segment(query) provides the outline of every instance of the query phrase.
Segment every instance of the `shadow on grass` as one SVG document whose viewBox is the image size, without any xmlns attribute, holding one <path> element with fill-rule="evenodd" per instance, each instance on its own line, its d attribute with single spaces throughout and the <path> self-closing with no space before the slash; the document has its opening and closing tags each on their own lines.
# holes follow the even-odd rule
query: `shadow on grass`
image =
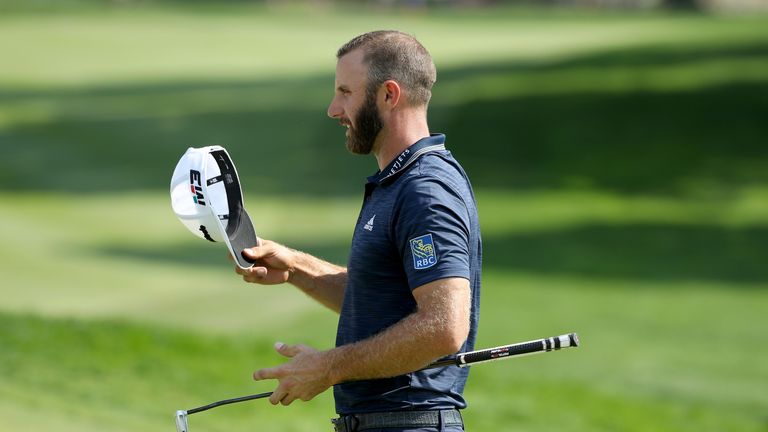
<svg viewBox="0 0 768 432">
<path fill-rule="evenodd" d="M 430 119 L 432 129 L 447 132 L 449 147 L 466 167 L 476 188 L 548 188 L 587 186 L 627 193 L 678 193 L 715 184 L 726 189 L 752 183 L 768 183 L 768 150 L 764 117 L 768 114 L 768 80 L 743 79 L 738 64 L 730 61 L 768 59 L 766 45 L 724 45 L 720 46 L 657 47 L 596 53 L 549 63 L 504 62 L 442 70 Z M 53 107 L 47 119 L 0 128 L 0 139 L 5 155 L 0 162 L 0 191 L 109 192 L 139 190 L 166 190 L 175 163 L 188 146 L 225 145 L 236 159 L 245 190 L 290 194 L 359 194 L 365 177 L 376 169 L 372 159 L 348 155 L 343 144 L 343 129 L 324 115 L 332 79 L 331 74 L 302 79 L 277 79 L 234 82 L 195 82 L 46 91 L 0 90 L 0 104 Z M 439 105 L 440 84 L 459 84 L 493 74 L 496 85 L 518 86 L 537 72 L 593 73 L 598 83 L 604 70 L 621 68 L 625 74 L 640 66 L 694 65 L 704 61 L 728 68 L 734 83 L 687 91 L 605 93 L 597 92 L 502 97 L 494 100 L 476 100 L 471 83 L 464 86 L 457 103 Z"/>
<path fill-rule="evenodd" d="M 450 69 L 439 72 L 439 82 L 460 80 L 469 77 L 491 73 L 532 72 L 566 72 L 572 69 L 598 68 L 675 66 L 703 62 L 748 59 L 758 59 L 768 57 L 768 46 L 763 43 L 747 43 L 740 45 L 718 44 L 710 44 L 698 46 L 680 44 L 666 46 L 652 45 L 629 49 L 608 50 L 552 61 L 530 62 L 507 62 L 485 63 L 464 66 L 460 68 Z"/>
<path fill-rule="evenodd" d="M 574 275 L 597 278 L 611 278 L 656 281 L 709 281 L 751 284 L 768 282 L 768 269 L 762 257 L 768 256 L 768 228 L 729 229 L 716 226 L 649 225 L 590 225 L 559 231 L 490 237 L 484 239 L 484 270 L 491 271 L 500 269 L 550 275 Z M 224 248 L 197 242 L 193 244 L 150 248 L 110 247 L 90 252 L 115 258 L 200 267 L 224 267 L 231 264 L 224 259 Z M 337 263 L 345 264 L 349 245 L 328 243 L 324 244 L 293 244 L 289 245 Z"/>
<path fill-rule="evenodd" d="M 715 226 L 682 226 L 649 224 L 645 225 L 589 225 L 561 231 L 503 236 L 487 239 L 484 244 L 484 263 L 489 268 L 502 268 L 536 273 L 667 281 L 716 281 L 740 283 L 768 283 L 768 268 L 761 257 L 768 256 L 768 227 L 732 229 Z"/>
<path fill-rule="evenodd" d="M 588 187 L 625 193 L 680 194 L 700 187 L 736 187 L 747 184 L 768 182 L 768 148 L 759 137 L 768 131 L 762 118 L 768 113 L 768 83 L 724 86 L 693 92 L 550 96 L 533 96 L 507 100 L 468 103 L 447 122 L 451 145 L 476 185 L 498 188 L 531 188 Z M 465 148 L 462 143 L 474 143 L 475 148 Z"/>
<path fill-rule="evenodd" d="M 183 244 L 163 246 L 156 245 L 151 247 L 129 246 L 106 246 L 101 248 L 84 250 L 83 253 L 105 257 L 120 259 L 136 260 L 154 264 L 165 264 L 181 266 L 188 266 L 192 268 L 234 268 L 234 264 L 226 258 L 227 250 L 223 243 L 214 244 L 203 241 L 197 241 Z M 343 264 L 347 262 L 349 244 L 321 243 L 308 244 L 296 243 L 291 243 L 290 247 L 296 248 L 333 263 Z"/>
</svg>

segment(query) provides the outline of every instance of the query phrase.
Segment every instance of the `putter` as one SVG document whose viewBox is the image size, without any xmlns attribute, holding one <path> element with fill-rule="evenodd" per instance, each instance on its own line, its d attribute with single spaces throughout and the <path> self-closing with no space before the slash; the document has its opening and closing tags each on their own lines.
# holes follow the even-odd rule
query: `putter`
<svg viewBox="0 0 768 432">
<path fill-rule="evenodd" d="M 474 364 L 478 364 L 535 354 L 559 350 L 563 348 L 578 347 L 580 342 L 576 332 L 557 336 L 480 350 L 462 353 L 450 358 L 436 361 L 419 370 L 429 369 L 448 366 L 468 367 Z M 271 396 L 272 392 L 257 394 L 222 400 L 206 405 L 188 410 L 177 410 L 175 416 L 177 432 L 189 432 L 187 416 L 196 413 L 208 410 L 219 406 L 251 400 L 265 398 Z"/>
<path fill-rule="evenodd" d="M 176 428 L 177 432 L 188 432 L 187 411 L 181 410 L 177 410 L 175 418 L 176 424 Z"/>
<path fill-rule="evenodd" d="M 188 410 L 177 410 L 175 416 L 177 432 L 189 432 L 187 416 L 188 415 L 208 410 L 220 406 L 240 402 L 269 397 L 273 392 L 267 392 L 265 393 L 257 394 L 240 397 L 214 402 L 210 404 Z"/>
</svg>

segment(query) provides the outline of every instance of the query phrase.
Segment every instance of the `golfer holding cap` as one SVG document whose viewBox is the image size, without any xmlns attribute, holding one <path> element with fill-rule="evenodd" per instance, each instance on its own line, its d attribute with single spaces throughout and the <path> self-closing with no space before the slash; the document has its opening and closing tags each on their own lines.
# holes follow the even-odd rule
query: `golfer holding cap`
<svg viewBox="0 0 768 432">
<path fill-rule="evenodd" d="M 291 360 L 281 365 L 255 371 L 255 380 L 275 379 L 279 382 L 269 401 L 289 405 L 298 398 L 306 402 L 333 385 L 338 418 L 333 420 L 335 431 L 463 431 L 463 423 L 459 411 L 467 405 L 462 395 L 470 368 L 448 367 L 417 371 L 434 360 L 474 348 L 479 312 L 481 268 L 481 241 L 475 200 L 467 175 L 445 147 L 443 134 L 430 134 L 427 123 L 427 107 L 436 77 L 436 70 L 428 51 L 412 36 L 397 31 L 377 31 L 357 36 L 338 50 L 334 94 L 327 113 L 346 128 L 346 147 L 355 154 L 374 154 L 380 170 L 366 180 L 363 205 L 355 228 L 347 267 L 342 267 L 264 239 L 258 247 L 244 250 L 243 255 L 256 262 L 250 269 L 235 268 L 245 281 L 263 284 L 291 283 L 327 307 L 339 313 L 336 348 L 322 352 L 304 345 L 275 344 L 278 352 Z"/>
</svg>

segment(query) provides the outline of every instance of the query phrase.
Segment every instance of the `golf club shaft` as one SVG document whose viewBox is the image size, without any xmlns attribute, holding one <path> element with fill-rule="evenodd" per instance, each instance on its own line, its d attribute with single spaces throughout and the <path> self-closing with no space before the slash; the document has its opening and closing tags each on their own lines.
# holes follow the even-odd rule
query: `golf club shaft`
<svg viewBox="0 0 768 432">
<path fill-rule="evenodd" d="M 568 347 L 579 347 L 579 340 L 576 332 L 553 337 L 540 339 L 492 348 L 462 353 L 448 359 L 439 360 L 428 365 L 420 370 L 449 366 L 465 367 L 475 364 L 507 359 L 521 356 L 558 350 Z M 272 395 L 272 392 L 262 393 L 218 401 L 207 405 L 187 410 L 186 414 L 193 414 L 223 405 L 268 397 Z"/>
<path fill-rule="evenodd" d="M 191 409 L 186 411 L 187 414 L 193 414 L 199 412 L 208 410 L 220 406 L 240 402 L 257 399 L 268 397 L 272 395 L 272 392 L 267 392 L 265 393 L 255 394 L 251 395 L 218 401 L 207 405 Z"/>
</svg>

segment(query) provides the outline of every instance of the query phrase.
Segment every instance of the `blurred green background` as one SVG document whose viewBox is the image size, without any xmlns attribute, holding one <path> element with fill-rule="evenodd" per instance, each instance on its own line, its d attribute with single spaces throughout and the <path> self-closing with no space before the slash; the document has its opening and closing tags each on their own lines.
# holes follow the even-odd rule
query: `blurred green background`
<svg viewBox="0 0 768 432">
<path fill-rule="evenodd" d="M 187 146 L 225 145 L 238 165 L 247 205 L 259 234 L 344 264 L 365 178 L 376 169 L 373 159 L 347 154 L 341 128 L 324 114 L 332 93 L 336 49 L 353 36 L 372 29 L 395 28 L 415 34 L 433 54 L 439 71 L 430 113 L 431 129 L 448 134 L 447 146 L 465 166 L 476 188 L 485 243 L 485 266 L 479 348 L 577 331 L 584 345 L 577 350 L 475 367 L 466 392 L 470 405 L 465 415 L 469 431 L 768 431 L 768 349 L 765 336 L 768 295 L 768 14 L 648 8 L 546 7 L 500 3 L 471 8 L 439 2 L 402 4 L 204 2 L 0 1 L 0 431 L 172 431 L 174 412 L 228 397 L 272 390 L 274 383 L 250 381 L 251 371 L 282 362 L 271 346 L 277 340 L 329 348 L 334 342 L 336 317 L 290 287 L 246 286 L 233 272 L 222 247 L 193 238 L 171 213 L 168 190 L 171 172 Z M 311 402 L 275 407 L 262 400 L 236 405 L 189 417 L 192 431 L 330 431 L 332 397 L 328 391 Z"/>
</svg>

